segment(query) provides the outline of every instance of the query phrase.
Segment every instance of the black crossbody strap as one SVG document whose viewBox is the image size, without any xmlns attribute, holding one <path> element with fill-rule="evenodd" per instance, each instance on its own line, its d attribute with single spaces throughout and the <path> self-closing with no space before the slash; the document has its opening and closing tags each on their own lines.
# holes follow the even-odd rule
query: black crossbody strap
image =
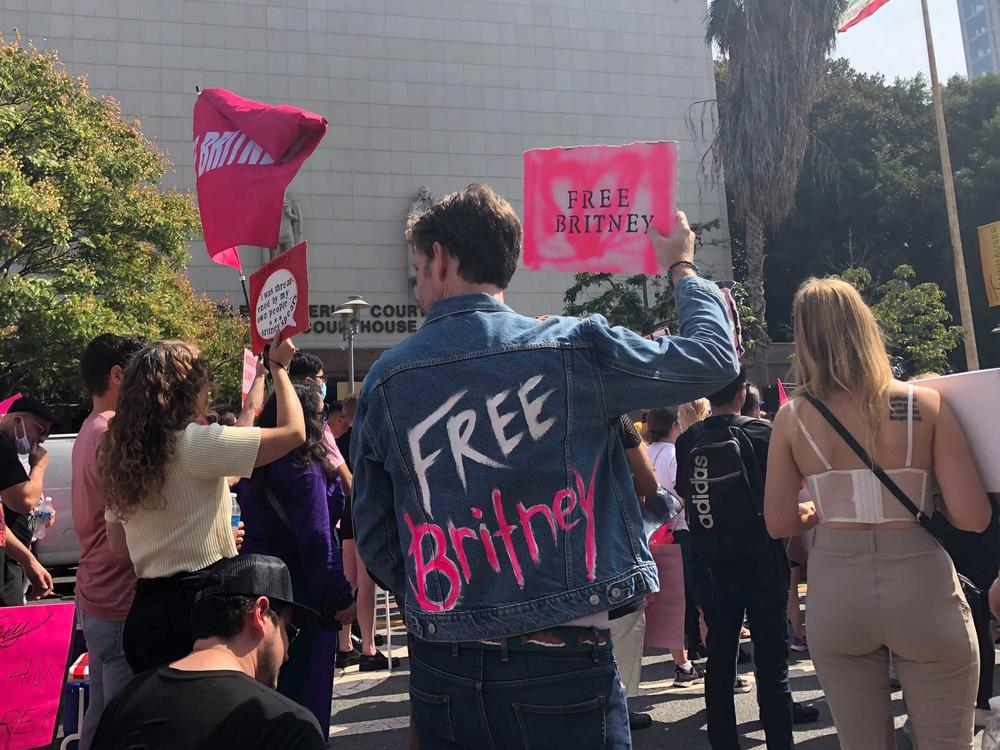
<svg viewBox="0 0 1000 750">
<path fill-rule="evenodd" d="M 291 520 L 287 512 L 281 505 L 271 487 L 266 477 L 260 472 L 255 476 L 254 481 L 257 489 L 262 492 L 270 505 L 272 509 L 288 530 L 294 534 L 295 530 Z"/>
<path fill-rule="evenodd" d="M 933 534 L 934 532 L 926 525 L 927 516 L 919 510 L 916 506 L 902 490 L 870 456 L 854 437 L 823 403 L 806 393 L 805 397 L 840 435 L 882 483 L 911 514 Z"/>
</svg>

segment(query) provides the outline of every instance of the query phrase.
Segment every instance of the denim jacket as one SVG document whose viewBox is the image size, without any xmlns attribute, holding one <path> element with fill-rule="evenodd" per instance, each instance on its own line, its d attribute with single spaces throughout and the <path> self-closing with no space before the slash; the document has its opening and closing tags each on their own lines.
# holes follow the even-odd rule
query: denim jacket
<svg viewBox="0 0 1000 750">
<path fill-rule="evenodd" d="M 354 472 L 353 516 L 358 549 L 372 575 L 406 599 L 406 625 L 414 636 L 433 641 L 468 641 L 523 634 L 623 606 L 658 589 L 656 569 L 644 538 L 640 509 L 617 427 L 620 415 L 639 408 L 678 404 L 710 394 L 733 380 L 739 371 L 730 327 L 717 287 L 701 278 L 683 278 L 675 290 L 681 335 L 649 341 L 596 315 L 583 320 L 556 316 L 543 322 L 520 315 L 487 294 L 460 296 L 436 302 L 419 331 L 380 357 L 365 379 L 352 437 Z"/>
</svg>

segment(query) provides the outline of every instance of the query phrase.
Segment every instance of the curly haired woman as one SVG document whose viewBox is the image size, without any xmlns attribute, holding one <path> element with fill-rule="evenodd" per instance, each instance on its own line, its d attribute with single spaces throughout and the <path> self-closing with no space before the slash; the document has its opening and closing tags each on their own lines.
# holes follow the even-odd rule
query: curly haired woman
<svg viewBox="0 0 1000 750">
<path fill-rule="evenodd" d="M 213 370 L 195 346 L 177 340 L 152 343 L 134 355 L 125 373 L 117 411 L 104 438 L 97 463 L 104 481 L 109 539 L 114 550 L 129 554 L 139 579 L 124 631 L 123 644 L 128 664 L 136 674 L 186 656 L 193 644 L 188 621 L 198 583 L 215 564 L 237 553 L 230 521 L 231 507 L 227 476 L 249 477 L 255 467 L 268 464 L 304 443 L 306 435 L 301 405 L 285 370 L 296 348 L 290 340 L 275 340 L 270 351 L 270 371 L 274 380 L 278 414 L 277 426 L 271 429 L 200 424 L 208 408 Z"/>
</svg>

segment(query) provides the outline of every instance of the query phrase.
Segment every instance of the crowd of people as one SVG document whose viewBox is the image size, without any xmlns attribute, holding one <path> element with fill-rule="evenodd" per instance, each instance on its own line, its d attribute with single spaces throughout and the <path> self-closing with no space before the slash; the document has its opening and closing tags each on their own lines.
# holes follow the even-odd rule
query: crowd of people
<svg viewBox="0 0 1000 750">
<path fill-rule="evenodd" d="M 408 630 L 412 748 L 626 748 L 652 717 L 629 710 L 628 697 L 638 696 L 644 647 L 669 651 L 678 688 L 704 683 L 708 742 L 714 750 L 740 748 L 733 694 L 752 690 L 736 665 L 752 658 L 760 716 L 769 750 L 793 747 L 793 724 L 818 720 L 816 707 L 793 702 L 788 676 L 789 650 L 810 651 L 844 749 L 894 748 L 889 662 L 896 668 L 917 748 L 972 748 L 974 727 L 987 719 L 994 666 L 986 590 L 997 576 L 997 511 L 980 483 L 964 435 L 949 405 L 936 391 L 896 379 L 872 313 L 852 286 L 836 279 L 809 280 L 794 299 L 796 393 L 769 421 L 738 357 L 731 313 L 716 285 L 699 276 L 693 234 L 682 212 L 671 235 L 648 232 L 663 271 L 674 288 L 680 333 L 652 339 L 595 317 L 523 317 L 503 302 L 520 253 L 521 225 L 509 203 L 479 184 L 440 200 L 407 227 L 424 326 L 373 364 L 359 395 L 332 401 L 322 361 L 278 337 L 270 345 L 242 411 L 211 407 L 212 367 L 189 343 L 103 334 L 83 351 L 80 368 L 94 404 L 73 446 L 73 521 L 82 549 L 75 596 L 90 656 L 91 691 L 81 748 L 324 748 L 336 667 L 388 668 L 375 636 L 375 583 L 395 594 Z M 50 594 L 53 581 L 31 553 L 31 513 L 43 491 L 47 456 L 42 446 L 56 418 L 44 404 L 22 397 L 0 422 L 0 487 L 7 530 L 1 589 L 5 605 Z M 808 620 L 803 618 L 796 586 L 805 571 L 810 584 Z"/>
</svg>

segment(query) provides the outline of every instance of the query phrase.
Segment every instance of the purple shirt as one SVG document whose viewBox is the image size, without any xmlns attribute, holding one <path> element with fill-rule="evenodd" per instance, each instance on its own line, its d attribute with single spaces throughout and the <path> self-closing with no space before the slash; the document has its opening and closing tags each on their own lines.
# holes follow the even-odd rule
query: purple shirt
<svg viewBox="0 0 1000 750">
<path fill-rule="evenodd" d="M 247 533 L 240 553 L 255 553 L 275 556 L 283 560 L 289 569 L 293 582 L 303 581 L 315 592 L 323 603 L 329 602 L 338 610 L 347 608 L 353 600 L 351 587 L 344 575 L 341 551 L 334 537 L 333 528 L 339 520 L 344 500 L 338 479 L 328 480 L 315 460 L 305 467 L 295 466 L 288 455 L 254 472 L 259 478 L 240 481 L 235 487 Z M 265 494 L 258 490 L 257 483 L 266 480 L 291 521 L 292 529 L 287 526 L 273 509 Z"/>
</svg>

